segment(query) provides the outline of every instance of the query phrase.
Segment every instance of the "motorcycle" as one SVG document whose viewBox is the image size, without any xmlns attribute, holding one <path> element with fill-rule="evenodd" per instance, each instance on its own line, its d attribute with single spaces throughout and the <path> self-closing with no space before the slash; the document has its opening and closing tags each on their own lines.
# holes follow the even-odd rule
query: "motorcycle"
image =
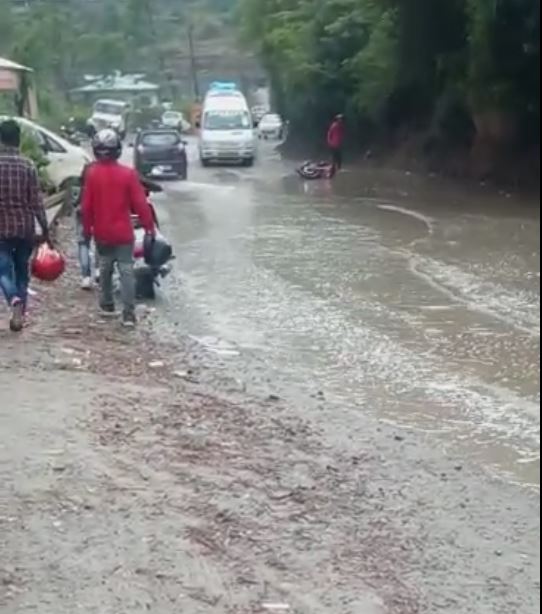
<svg viewBox="0 0 542 614">
<path fill-rule="evenodd" d="M 319 161 L 321 162 L 305 161 L 296 171 L 301 178 L 307 180 L 328 179 L 332 179 L 335 175 L 337 170 L 335 165 L 331 162 Z"/>
<path fill-rule="evenodd" d="M 156 230 L 155 237 L 148 236 L 142 226 L 137 216 L 132 216 L 135 236 L 134 252 L 136 284 L 136 295 L 139 300 L 153 300 L 156 295 L 156 288 L 160 286 L 161 281 L 171 273 L 171 262 L 174 258 L 172 246 L 162 234 L 155 208 L 150 199 L 151 193 L 159 193 L 164 190 L 160 185 L 142 177 L 141 182 L 149 201 L 149 205 L 153 214 Z"/>
<path fill-rule="evenodd" d="M 69 124 L 61 126 L 60 131 L 61 135 L 69 142 L 74 145 L 78 146 L 82 146 L 88 139 L 88 135 L 84 133 L 77 129 L 75 119 L 71 117 L 68 123 Z"/>
<path fill-rule="evenodd" d="M 171 271 L 171 262 L 174 258 L 172 246 L 162 233 L 156 210 L 151 200 L 151 194 L 162 192 L 163 188 L 158 184 L 147 179 L 140 178 L 143 187 L 154 218 L 156 230 L 155 236 L 151 237 L 147 235 L 137 216 L 132 216 L 135 240 L 134 245 L 134 269 L 136 281 L 136 297 L 140 300 L 153 300 L 156 296 L 156 289 L 164 278 L 168 276 Z M 73 182 L 71 186 L 71 199 L 76 212 L 80 208 L 82 189 L 82 179 Z"/>
</svg>

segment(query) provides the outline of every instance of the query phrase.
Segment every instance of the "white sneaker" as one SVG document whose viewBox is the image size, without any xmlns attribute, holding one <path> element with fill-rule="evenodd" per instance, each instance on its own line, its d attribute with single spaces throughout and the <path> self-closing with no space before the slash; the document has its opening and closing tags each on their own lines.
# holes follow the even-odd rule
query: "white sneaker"
<svg viewBox="0 0 542 614">
<path fill-rule="evenodd" d="M 81 289 L 87 291 L 88 291 L 92 290 L 93 286 L 93 282 L 91 277 L 86 277 L 82 279 L 81 284 Z"/>
</svg>

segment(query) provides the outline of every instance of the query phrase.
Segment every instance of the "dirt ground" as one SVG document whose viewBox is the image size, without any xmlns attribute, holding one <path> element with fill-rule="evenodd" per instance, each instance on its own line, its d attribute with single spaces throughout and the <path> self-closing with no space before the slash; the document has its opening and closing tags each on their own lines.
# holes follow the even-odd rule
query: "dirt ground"
<svg viewBox="0 0 542 614">
<path fill-rule="evenodd" d="M 441 453 L 430 441 L 415 433 L 396 432 L 368 419 L 364 435 L 338 436 L 339 430 L 319 420 L 318 409 L 325 405 L 324 398 L 307 400 L 306 407 L 289 407 L 277 396 L 253 399 L 219 373 L 212 375 L 202 356 L 180 335 L 177 345 L 163 345 L 152 333 L 155 311 L 143 309 L 140 331 L 126 334 L 117 323 L 99 321 L 92 296 L 81 295 L 71 274 L 55 287 L 39 287 L 33 324 L 18 339 L 0 331 L 0 610 L 6 614 L 140 614 L 260 614 L 273 611 L 291 614 L 533 614 L 539 610 L 539 519 L 537 494 L 496 480 Z"/>
</svg>

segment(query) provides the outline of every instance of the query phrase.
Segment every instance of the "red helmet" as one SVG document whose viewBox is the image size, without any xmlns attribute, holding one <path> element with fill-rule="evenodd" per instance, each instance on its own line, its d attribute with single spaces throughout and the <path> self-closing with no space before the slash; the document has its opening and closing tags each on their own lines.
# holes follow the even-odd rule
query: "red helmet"
<svg viewBox="0 0 542 614">
<path fill-rule="evenodd" d="M 45 282 L 52 282 L 57 280 L 64 272 L 66 267 L 66 263 L 62 254 L 48 245 L 44 243 L 38 249 L 31 262 L 31 271 L 33 276 L 38 279 Z"/>
</svg>

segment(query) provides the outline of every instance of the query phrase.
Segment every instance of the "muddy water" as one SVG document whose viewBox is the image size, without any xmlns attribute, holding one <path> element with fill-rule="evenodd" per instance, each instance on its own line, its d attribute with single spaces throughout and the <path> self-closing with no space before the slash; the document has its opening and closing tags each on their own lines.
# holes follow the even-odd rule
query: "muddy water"
<svg viewBox="0 0 542 614">
<path fill-rule="evenodd" d="M 167 194 L 161 201 L 161 216 L 175 242 L 178 259 L 177 277 L 169 281 L 165 298 L 170 320 L 247 378 L 256 372 L 283 390 L 305 395 L 323 394 L 328 403 L 362 412 L 398 426 L 420 430 L 438 445 L 476 461 L 510 479 L 533 485 L 539 484 L 539 368 L 540 326 L 539 211 L 506 194 L 494 195 L 483 189 L 471 193 L 428 178 L 422 180 L 399 173 L 346 172 L 334 182 L 303 183 L 293 176 L 290 169 L 267 150 L 255 170 L 193 168 L 190 182 L 166 184 Z"/>
</svg>

